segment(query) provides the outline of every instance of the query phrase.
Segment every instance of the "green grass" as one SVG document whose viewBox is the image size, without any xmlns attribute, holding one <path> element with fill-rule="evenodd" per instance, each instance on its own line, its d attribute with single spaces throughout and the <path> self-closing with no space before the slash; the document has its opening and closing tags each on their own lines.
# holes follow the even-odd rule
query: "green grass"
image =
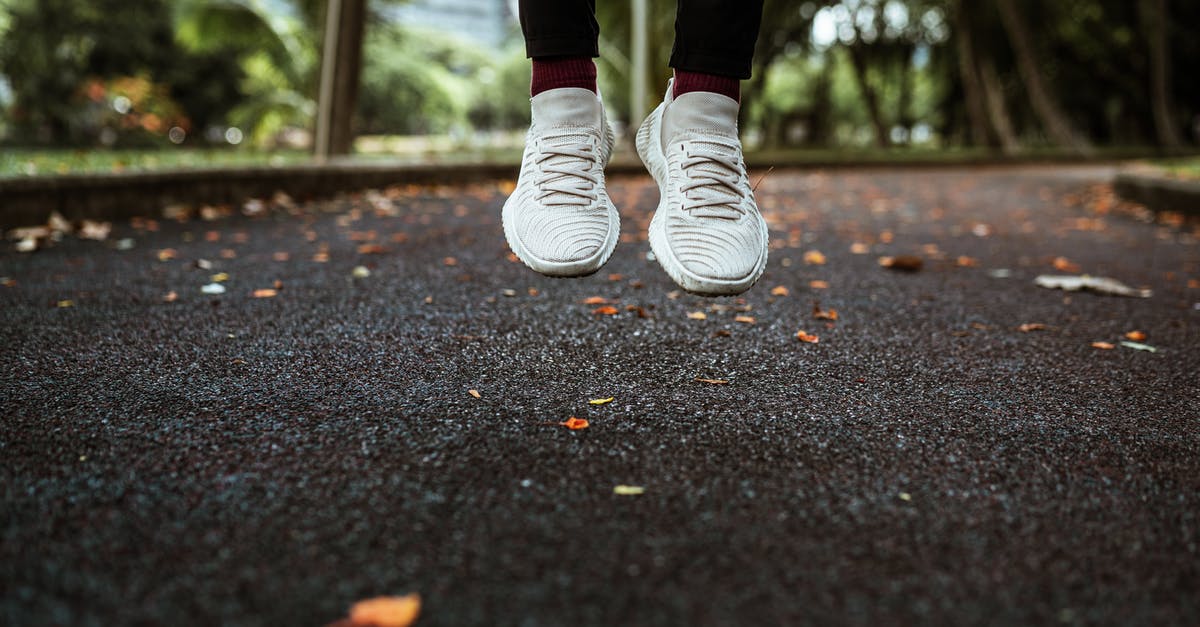
<svg viewBox="0 0 1200 627">
<path fill-rule="evenodd" d="M 0 176 L 17 177 L 88 173 L 105 173 L 245 165 L 286 165 L 308 161 L 308 153 L 298 151 L 259 152 L 244 150 L 212 150 L 190 149 L 130 150 L 10 149 L 0 149 Z"/>
<path fill-rule="evenodd" d="M 1200 157 L 1193 157 L 1189 158 L 1172 159 L 1156 162 L 1156 164 L 1164 169 L 1171 175 L 1180 178 L 1190 180 L 1200 180 Z"/>
</svg>

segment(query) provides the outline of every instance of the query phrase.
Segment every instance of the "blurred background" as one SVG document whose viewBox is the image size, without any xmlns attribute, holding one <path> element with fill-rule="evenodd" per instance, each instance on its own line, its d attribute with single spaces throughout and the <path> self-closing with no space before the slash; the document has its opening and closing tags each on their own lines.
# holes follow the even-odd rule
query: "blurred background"
<svg viewBox="0 0 1200 627">
<path fill-rule="evenodd" d="M 761 154 L 892 154 L 898 159 L 1057 154 L 1089 156 L 1193 153 L 1200 142 L 1200 37 L 1200 3 L 1193 0 L 847 0 L 838 2 L 767 0 L 752 80 L 744 85 L 742 130 L 749 150 Z M 327 0 L 0 0 L 0 175 L 306 161 L 312 157 L 320 89 Z M 352 110 L 352 151 L 357 158 L 415 161 L 517 161 L 528 119 L 529 66 L 516 20 L 516 0 L 367 0 Z M 610 115 L 622 128 L 635 127 L 666 85 L 675 4 L 673 0 L 597 0 L 601 32 L 600 84 Z M 645 61 L 633 58 L 637 15 L 645 16 Z"/>
</svg>

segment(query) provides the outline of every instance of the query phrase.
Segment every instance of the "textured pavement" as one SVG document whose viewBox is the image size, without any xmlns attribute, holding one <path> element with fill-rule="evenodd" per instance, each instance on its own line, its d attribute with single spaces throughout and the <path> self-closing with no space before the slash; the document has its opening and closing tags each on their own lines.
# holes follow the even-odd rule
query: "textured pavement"
<svg viewBox="0 0 1200 627">
<path fill-rule="evenodd" d="M 409 188 L 240 216 L 119 223 L 104 243 L 73 238 L 34 253 L 0 252 L 0 432 L 0 623 L 7 625 L 325 625 L 362 597 L 419 592 L 425 603 L 418 625 L 1137 624 L 1196 625 L 1200 619 L 1200 234 L 1197 224 L 1121 205 L 1103 183 L 1112 171 L 1098 167 L 772 172 L 757 191 L 776 247 L 763 280 L 741 300 L 682 296 L 647 253 L 644 230 L 658 194 L 647 177 L 615 179 L 610 189 L 623 215 L 624 239 L 602 273 L 574 281 L 544 278 L 509 260 L 498 221 L 504 186 Z M 1066 270 L 1103 275 L 1155 290 L 1151 299 L 1120 298 L 1036 288 L 1034 276 Z M 884 269 L 878 257 L 912 254 L 925 258 L 920 273 Z M 227 273 L 222 296 L 200 293 L 216 273 Z M 1156 353 L 1119 344 L 1137 329 Z M 612 300 L 617 315 L 594 314 L 591 296 Z M 556 424 L 573 416 L 591 421 L 577 432 Z M 614 495 L 618 484 L 645 488 L 641 495 Z M 816 345 L 796 340 L 799 329 L 820 337 Z M 839 319 L 814 319 L 815 303 Z M 276 297 L 253 297 L 280 281 Z"/>
</svg>

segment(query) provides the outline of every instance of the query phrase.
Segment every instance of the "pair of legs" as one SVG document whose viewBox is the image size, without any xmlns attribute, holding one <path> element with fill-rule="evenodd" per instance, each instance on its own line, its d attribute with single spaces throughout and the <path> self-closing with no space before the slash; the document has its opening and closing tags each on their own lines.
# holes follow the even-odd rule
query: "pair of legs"
<svg viewBox="0 0 1200 627">
<path fill-rule="evenodd" d="M 637 138 L 638 153 L 660 187 L 660 201 L 648 233 L 653 254 L 674 281 L 691 292 L 710 295 L 735 294 L 747 290 L 762 274 L 767 256 L 767 230 L 750 188 L 737 131 L 738 81 L 748 77 L 761 17 L 762 0 L 679 0 L 671 65 L 676 71 L 662 102 L 640 127 Z M 599 28 L 594 17 L 594 0 L 521 0 L 521 22 L 533 68 L 531 88 L 532 121 L 516 189 L 504 205 L 503 218 L 506 239 L 516 255 L 534 270 L 553 276 L 580 276 L 596 272 L 611 256 L 619 235 L 619 215 L 605 191 L 603 172 L 615 142 L 594 83 Z"/>
</svg>

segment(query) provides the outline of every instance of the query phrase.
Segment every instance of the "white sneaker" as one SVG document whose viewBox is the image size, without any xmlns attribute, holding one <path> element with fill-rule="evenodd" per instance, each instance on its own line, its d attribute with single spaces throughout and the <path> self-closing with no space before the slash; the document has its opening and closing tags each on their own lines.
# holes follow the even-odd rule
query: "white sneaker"
<svg viewBox="0 0 1200 627">
<path fill-rule="evenodd" d="M 682 289 L 704 295 L 723 295 L 743 293 L 759 279 L 765 268 L 768 248 L 768 228 L 758 210 L 748 178 L 737 130 L 738 102 L 726 96 L 707 92 L 692 92 L 673 98 L 673 80 L 668 86 L 664 100 L 641 125 L 637 137 L 637 151 L 659 186 L 660 201 L 649 228 L 649 242 L 656 258 L 669 275 Z"/>
<path fill-rule="evenodd" d="M 619 214 L 605 191 L 604 169 L 610 157 L 615 137 L 607 122 L 599 95 L 589 90 L 578 88 L 560 88 L 543 92 L 531 98 L 532 118 L 517 185 L 503 207 L 502 218 L 506 239 L 512 251 L 532 270 L 551 276 L 584 276 L 595 272 L 610 258 L 619 237 Z"/>
</svg>

